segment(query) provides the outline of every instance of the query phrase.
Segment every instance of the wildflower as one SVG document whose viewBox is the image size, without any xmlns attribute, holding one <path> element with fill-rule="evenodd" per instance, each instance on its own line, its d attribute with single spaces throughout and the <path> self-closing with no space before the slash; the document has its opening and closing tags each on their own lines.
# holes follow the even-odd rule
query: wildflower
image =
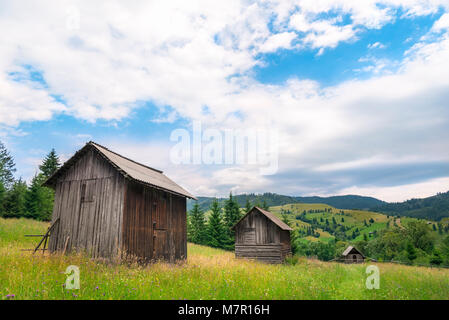
<svg viewBox="0 0 449 320">
<path fill-rule="evenodd" d="M 7 297 L 5 298 L 10 299 L 14 299 L 15 295 L 13 294 L 9 294 L 5 296 Z"/>
<path fill-rule="evenodd" d="M 99 288 L 97 285 L 95 289 L 98 290 Z"/>
</svg>

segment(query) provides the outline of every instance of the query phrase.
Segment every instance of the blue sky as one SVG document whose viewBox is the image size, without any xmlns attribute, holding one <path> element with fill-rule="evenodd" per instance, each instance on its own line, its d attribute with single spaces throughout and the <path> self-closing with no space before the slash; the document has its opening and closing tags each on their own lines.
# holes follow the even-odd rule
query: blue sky
<svg viewBox="0 0 449 320">
<path fill-rule="evenodd" d="M 360 194 L 374 196 L 387 201 L 400 201 L 413 197 L 422 197 L 449 190 L 449 113 L 449 8 L 446 2 L 408 1 L 344 1 L 258 2 L 235 1 L 220 4 L 198 1 L 191 5 L 175 1 L 162 4 L 107 2 L 95 7 L 88 2 L 61 1 L 58 5 L 37 6 L 28 1 L 0 2 L 0 27 L 8 32 L 0 41 L 0 139 L 11 151 L 17 164 L 17 175 L 30 180 L 42 158 L 54 147 L 65 161 L 87 141 L 93 140 L 127 156 L 164 171 L 195 195 L 221 196 L 230 192 L 272 192 L 294 195 Z M 191 133 L 194 122 L 222 134 L 227 130 L 255 129 L 280 136 L 276 146 L 277 169 L 272 175 L 261 174 L 261 163 L 176 164 L 169 154 L 177 142 L 169 138 L 177 128 Z"/>
</svg>

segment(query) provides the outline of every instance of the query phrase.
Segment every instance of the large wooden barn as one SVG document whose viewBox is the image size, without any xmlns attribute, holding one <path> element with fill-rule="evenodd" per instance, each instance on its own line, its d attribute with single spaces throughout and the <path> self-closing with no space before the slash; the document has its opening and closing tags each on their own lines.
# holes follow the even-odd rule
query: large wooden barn
<svg viewBox="0 0 449 320">
<path fill-rule="evenodd" d="M 160 171 L 131 160 L 93 142 L 89 142 L 71 158 L 45 182 L 45 185 L 55 189 L 55 199 L 52 220 L 54 226 L 50 234 L 49 247 L 50 252 L 60 251 L 65 252 L 76 250 L 84 251 L 93 257 L 116 258 L 134 257 L 141 262 L 160 260 L 173 262 L 187 257 L 186 219 L 186 198 L 194 198 L 192 195 L 167 177 Z"/>
<path fill-rule="evenodd" d="M 239 220 L 233 228 L 235 231 L 235 254 L 237 258 L 244 258 L 255 259 L 271 263 L 282 263 L 291 252 L 290 234 L 291 228 L 272 213 L 258 207 L 254 207 L 240 220 Z"/>
</svg>

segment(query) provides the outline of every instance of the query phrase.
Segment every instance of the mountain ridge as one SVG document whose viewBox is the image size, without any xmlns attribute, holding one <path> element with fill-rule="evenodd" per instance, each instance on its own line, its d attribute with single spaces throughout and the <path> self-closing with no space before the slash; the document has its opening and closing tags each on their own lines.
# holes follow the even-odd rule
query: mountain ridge
<svg viewBox="0 0 449 320">
<path fill-rule="evenodd" d="M 255 193 L 234 195 L 233 197 L 241 207 L 245 207 L 247 198 L 253 206 L 257 204 L 262 205 L 264 200 L 269 207 L 295 203 L 321 203 L 329 205 L 339 209 L 359 209 L 361 210 L 379 206 L 386 204 L 386 202 L 375 198 L 356 195 L 349 195 L 325 197 L 313 196 L 308 197 L 283 195 L 274 193 L 267 192 L 262 194 L 253 194 Z M 217 199 L 222 206 L 227 198 L 222 197 L 218 198 L 212 197 L 197 197 L 201 209 L 207 210 L 214 199 Z M 190 210 L 194 202 L 193 200 L 189 200 L 187 208 Z"/>
<path fill-rule="evenodd" d="M 317 196 L 290 196 L 273 193 L 253 194 L 255 193 L 234 195 L 233 197 L 239 203 L 240 207 L 244 207 L 248 198 L 252 205 L 262 205 L 264 200 L 269 207 L 298 203 L 319 203 L 326 204 L 339 209 L 348 209 L 368 210 L 391 215 L 428 219 L 436 221 L 449 217 L 449 191 L 443 193 L 439 193 L 430 197 L 410 199 L 402 202 L 386 202 L 373 197 L 362 196 L 358 195 L 345 195 L 325 197 Z M 212 202 L 215 197 L 198 197 L 198 203 L 203 210 L 208 210 Z M 217 199 L 222 207 L 227 198 L 222 197 Z M 187 209 L 190 210 L 194 202 L 193 200 L 189 200 L 187 204 Z"/>
</svg>

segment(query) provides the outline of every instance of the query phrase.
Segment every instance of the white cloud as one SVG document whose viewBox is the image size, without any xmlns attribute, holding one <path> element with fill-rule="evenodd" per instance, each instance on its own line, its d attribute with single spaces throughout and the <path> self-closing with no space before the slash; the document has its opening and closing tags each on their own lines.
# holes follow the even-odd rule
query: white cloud
<svg viewBox="0 0 449 320">
<path fill-rule="evenodd" d="M 281 48 L 314 48 L 319 52 L 345 41 L 353 41 L 368 28 L 378 28 L 393 21 L 400 7 L 410 17 L 434 12 L 444 3 L 436 1 L 398 0 L 372 1 L 341 1 L 307 0 L 291 3 L 274 1 L 249 3 L 236 0 L 223 2 L 195 1 L 148 2 L 140 1 L 127 2 L 111 1 L 101 3 L 61 1 L 38 5 L 31 1 L 3 3 L 0 28 L 6 31 L 0 41 L 0 123 L 12 126 L 24 121 L 47 120 L 62 112 L 90 121 L 101 119 L 118 120 L 128 117 L 133 109 L 142 107 L 142 101 L 151 101 L 160 106 L 163 116 L 154 120 L 171 122 L 179 117 L 201 120 L 212 127 L 216 125 L 221 128 L 277 127 L 281 136 L 280 173 L 300 169 L 312 171 L 332 163 L 352 163 L 381 154 L 387 159 L 425 154 L 429 159 L 449 159 L 446 103 L 449 86 L 449 40 L 445 34 L 432 43 L 423 42 L 414 47 L 395 73 L 387 74 L 381 72 L 386 66 L 373 64 L 379 71 L 376 78 L 365 80 L 353 80 L 328 88 L 321 88 L 316 82 L 294 78 L 279 85 L 264 85 L 251 77 L 251 68 L 262 63 L 258 58 L 260 53 L 273 52 Z M 248 176 L 242 168 L 223 169 L 213 173 L 199 167 L 191 168 L 169 167 L 183 181 L 188 181 L 192 192 L 214 194 L 228 189 L 230 185 L 237 190 L 254 190 L 262 186 L 276 192 L 293 191 L 290 185 L 282 185 L 265 178 Z M 24 65 L 31 65 L 42 72 L 46 85 L 40 85 L 33 81 L 12 79 L 7 73 Z M 150 165 L 168 166 L 159 156 L 167 150 L 161 148 L 143 158 L 142 146 L 120 146 Z M 446 25 L 443 16 L 433 29 L 443 30 Z M 355 182 L 346 180 L 343 184 L 335 183 L 335 188 L 343 188 Z M 79 26 L 67 23 L 79 13 Z M 66 101 L 66 106 L 54 100 L 55 95 Z M 242 113 L 242 117 L 230 116 L 236 112 Z M 164 113 L 166 106 L 170 106 L 170 113 Z M 205 105 L 209 111 L 207 115 L 203 112 Z"/>
<path fill-rule="evenodd" d="M 260 52 L 274 52 L 279 49 L 281 48 L 283 49 L 287 49 L 291 48 L 291 43 L 296 37 L 296 33 L 292 32 L 284 32 L 282 33 L 274 34 L 263 43 L 260 48 Z"/>
<path fill-rule="evenodd" d="M 385 45 L 379 42 L 375 42 L 375 43 L 370 44 L 366 47 L 369 49 L 374 49 L 376 48 L 381 49 L 385 48 Z"/>
<path fill-rule="evenodd" d="M 374 197 L 387 202 L 399 202 L 415 198 L 420 198 L 432 196 L 440 192 L 449 190 L 449 177 L 442 178 L 433 179 L 424 182 L 390 187 L 359 187 L 355 186 L 343 189 L 338 193 L 341 195 L 350 194 L 354 194 Z"/>
<path fill-rule="evenodd" d="M 432 28 L 432 31 L 436 32 L 444 30 L 449 28 L 449 13 L 445 13 L 435 22 Z"/>
</svg>

